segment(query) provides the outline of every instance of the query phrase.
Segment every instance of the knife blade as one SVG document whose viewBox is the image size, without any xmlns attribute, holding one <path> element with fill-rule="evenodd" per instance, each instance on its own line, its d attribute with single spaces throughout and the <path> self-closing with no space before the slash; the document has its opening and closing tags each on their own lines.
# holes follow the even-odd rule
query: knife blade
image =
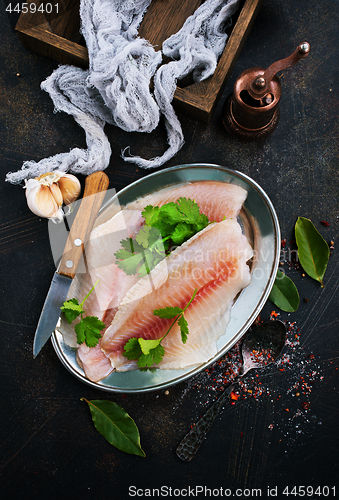
<svg viewBox="0 0 339 500">
<path fill-rule="evenodd" d="M 97 171 L 86 177 L 84 193 L 81 203 L 70 230 L 58 269 L 54 274 L 38 323 L 34 338 L 33 347 L 33 356 L 36 357 L 55 329 L 60 315 L 60 308 L 66 299 L 70 286 L 75 275 L 79 263 L 103 200 L 110 181 L 103 171 Z"/>
</svg>

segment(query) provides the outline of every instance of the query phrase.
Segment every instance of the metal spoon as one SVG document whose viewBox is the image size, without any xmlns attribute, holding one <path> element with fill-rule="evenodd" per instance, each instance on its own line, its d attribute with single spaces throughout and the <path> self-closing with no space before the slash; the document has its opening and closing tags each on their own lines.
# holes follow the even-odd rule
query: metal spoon
<svg viewBox="0 0 339 500">
<path fill-rule="evenodd" d="M 237 377 L 239 379 L 245 375 L 251 368 L 264 368 L 276 360 L 280 354 L 285 344 L 286 336 L 286 329 L 284 324 L 280 321 L 275 320 L 264 323 L 247 333 L 242 344 L 242 352 L 243 364 Z M 235 387 L 237 380 L 225 390 L 219 398 L 212 405 L 183 439 L 177 448 L 176 453 L 181 460 L 190 461 L 194 456 L 198 450 L 218 413 L 223 404 Z"/>
</svg>

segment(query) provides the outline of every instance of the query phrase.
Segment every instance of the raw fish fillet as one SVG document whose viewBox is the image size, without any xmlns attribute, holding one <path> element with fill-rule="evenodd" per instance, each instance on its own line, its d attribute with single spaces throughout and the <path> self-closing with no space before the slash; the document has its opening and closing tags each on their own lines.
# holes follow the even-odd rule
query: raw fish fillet
<svg viewBox="0 0 339 500">
<path fill-rule="evenodd" d="M 114 254 L 121 246 L 119 241 L 127 237 L 133 237 L 144 223 L 140 211 L 127 210 L 118 212 L 113 218 L 93 230 L 86 248 L 85 257 L 87 268 L 87 273 L 78 273 L 74 279 L 70 288 L 67 299 L 77 298 L 80 303 L 98 279 L 99 282 L 84 304 L 85 311 L 87 316 L 96 316 L 109 326 L 123 298 L 127 292 L 138 280 L 138 276 L 129 276 L 117 266 Z M 97 381 L 108 376 L 113 369 L 108 359 L 100 349 L 100 342 L 95 348 L 88 348 L 85 344 L 77 345 L 74 327 L 81 318 L 77 318 L 70 326 L 64 318 L 59 329 L 63 335 L 65 342 L 72 347 L 78 347 L 77 356 L 78 362 L 84 370 L 87 377 L 93 381 Z"/>
<path fill-rule="evenodd" d="M 120 247 L 121 239 L 135 236 L 144 222 L 140 212 L 149 204 L 160 206 L 171 201 L 175 201 L 181 196 L 193 199 L 197 202 L 202 212 L 208 215 L 210 221 L 218 221 L 224 218 L 237 216 L 246 197 L 246 191 L 238 186 L 221 182 L 207 181 L 199 181 L 165 188 L 129 204 L 107 221 L 98 226 L 92 231 L 89 243 L 86 248 L 86 259 L 87 273 L 77 273 L 69 292 L 68 299 L 75 297 L 81 302 L 97 280 L 100 280 L 94 291 L 86 301 L 85 306 L 86 315 L 96 316 L 100 319 L 109 327 L 115 315 L 122 300 L 130 288 L 140 279 L 136 276 L 127 276 L 116 264 L 114 254 Z M 72 347 L 78 347 L 77 359 L 80 366 L 84 369 L 86 377 L 95 382 L 105 378 L 114 369 L 109 359 L 101 349 L 101 342 L 94 348 L 89 348 L 84 344 L 78 346 L 74 329 L 77 319 L 70 326 L 63 317 L 59 329 L 63 335 L 65 342 Z M 143 282 L 151 280 L 147 275 Z M 227 324 L 221 327 L 223 333 Z M 125 363 L 129 360 L 124 358 Z"/>
<path fill-rule="evenodd" d="M 162 319 L 153 314 L 153 310 L 170 306 L 177 306 L 183 308 L 189 301 L 195 289 L 199 290 L 185 314 L 190 332 L 186 344 L 182 343 L 178 324 L 174 326 L 162 343 L 165 349 L 165 355 L 158 367 L 163 369 L 172 368 L 177 369 L 205 362 L 217 353 L 217 340 L 225 331 L 230 309 L 238 292 L 250 283 L 250 271 L 247 262 L 252 257 L 253 252 L 246 238 L 242 233 L 240 225 L 234 220 L 229 219 L 208 226 L 174 251 L 154 268 L 149 275 L 141 279 L 128 291 L 119 308 L 110 327 L 106 331 L 102 339 L 101 348 L 111 361 L 112 367 L 118 371 L 125 371 L 136 367 L 136 363 L 123 356 L 123 347 L 128 340 L 133 337 L 148 339 L 159 338 L 163 336 L 173 320 Z"/>
<path fill-rule="evenodd" d="M 217 181 L 198 181 L 190 183 L 184 183 L 175 187 L 168 187 L 141 198 L 127 205 L 128 209 L 139 210 L 143 210 L 146 205 L 161 206 L 167 203 L 177 201 L 180 197 L 184 197 L 194 199 L 198 205 L 201 212 L 205 214 L 211 222 L 219 222 L 226 218 L 235 218 L 239 213 L 247 195 L 247 191 L 240 187 L 234 184 Z"/>
</svg>

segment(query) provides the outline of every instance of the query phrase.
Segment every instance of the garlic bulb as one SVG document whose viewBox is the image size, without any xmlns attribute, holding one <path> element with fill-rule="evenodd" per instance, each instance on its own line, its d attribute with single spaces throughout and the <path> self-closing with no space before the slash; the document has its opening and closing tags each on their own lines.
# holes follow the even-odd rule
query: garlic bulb
<svg viewBox="0 0 339 500">
<path fill-rule="evenodd" d="M 33 213 L 39 216 L 49 218 L 61 218 L 63 213 L 61 209 L 63 203 L 67 205 L 76 200 L 80 196 L 81 186 L 79 180 L 74 175 L 55 170 L 56 171 L 43 174 L 36 178 L 27 180 L 25 185 L 27 202 L 28 206 Z"/>
</svg>

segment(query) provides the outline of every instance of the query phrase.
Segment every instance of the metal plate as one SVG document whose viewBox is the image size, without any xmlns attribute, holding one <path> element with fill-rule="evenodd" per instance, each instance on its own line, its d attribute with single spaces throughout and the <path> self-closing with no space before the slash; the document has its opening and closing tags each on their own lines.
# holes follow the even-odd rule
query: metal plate
<svg viewBox="0 0 339 500">
<path fill-rule="evenodd" d="M 101 223 L 109 218 L 117 205 L 117 197 L 121 206 L 123 206 L 139 197 L 144 196 L 162 188 L 184 182 L 208 180 L 219 181 L 237 184 L 247 191 L 247 198 L 239 216 L 239 221 L 243 230 L 254 250 L 254 256 L 251 266 L 251 283 L 240 292 L 232 308 L 230 320 L 224 333 L 218 340 L 218 354 L 207 362 L 198 366 L 177 370 L 158 370 L 154 372 L 134 370 L 122 373 L 114 372 L 98 383 L 93 383 L 86 378 L 83 371 L 78 365 L 76 359 L 76 349 L 68 347 L 63 341 L 62 335 L 57 331 L 52 334 L 52 344 L 63 365 L 75 376 L 83 382 L 95 388 L 110 392 L 136 393 L 162 389 L 187 379 L 203 370 L 228 351 L 243 335 L 254 321 L 264 305 L 272 288 L 279 263 L 280 249 L 280 231 L 277 216 L 270 200 L 260 186 L 247 176 L 239 172 L 221 166 L 206 164 L 189 164 L 166 169 L 149 175 L 133 183 L 122 190 L 102 208 L 98 219 Z"/>
</svg>

